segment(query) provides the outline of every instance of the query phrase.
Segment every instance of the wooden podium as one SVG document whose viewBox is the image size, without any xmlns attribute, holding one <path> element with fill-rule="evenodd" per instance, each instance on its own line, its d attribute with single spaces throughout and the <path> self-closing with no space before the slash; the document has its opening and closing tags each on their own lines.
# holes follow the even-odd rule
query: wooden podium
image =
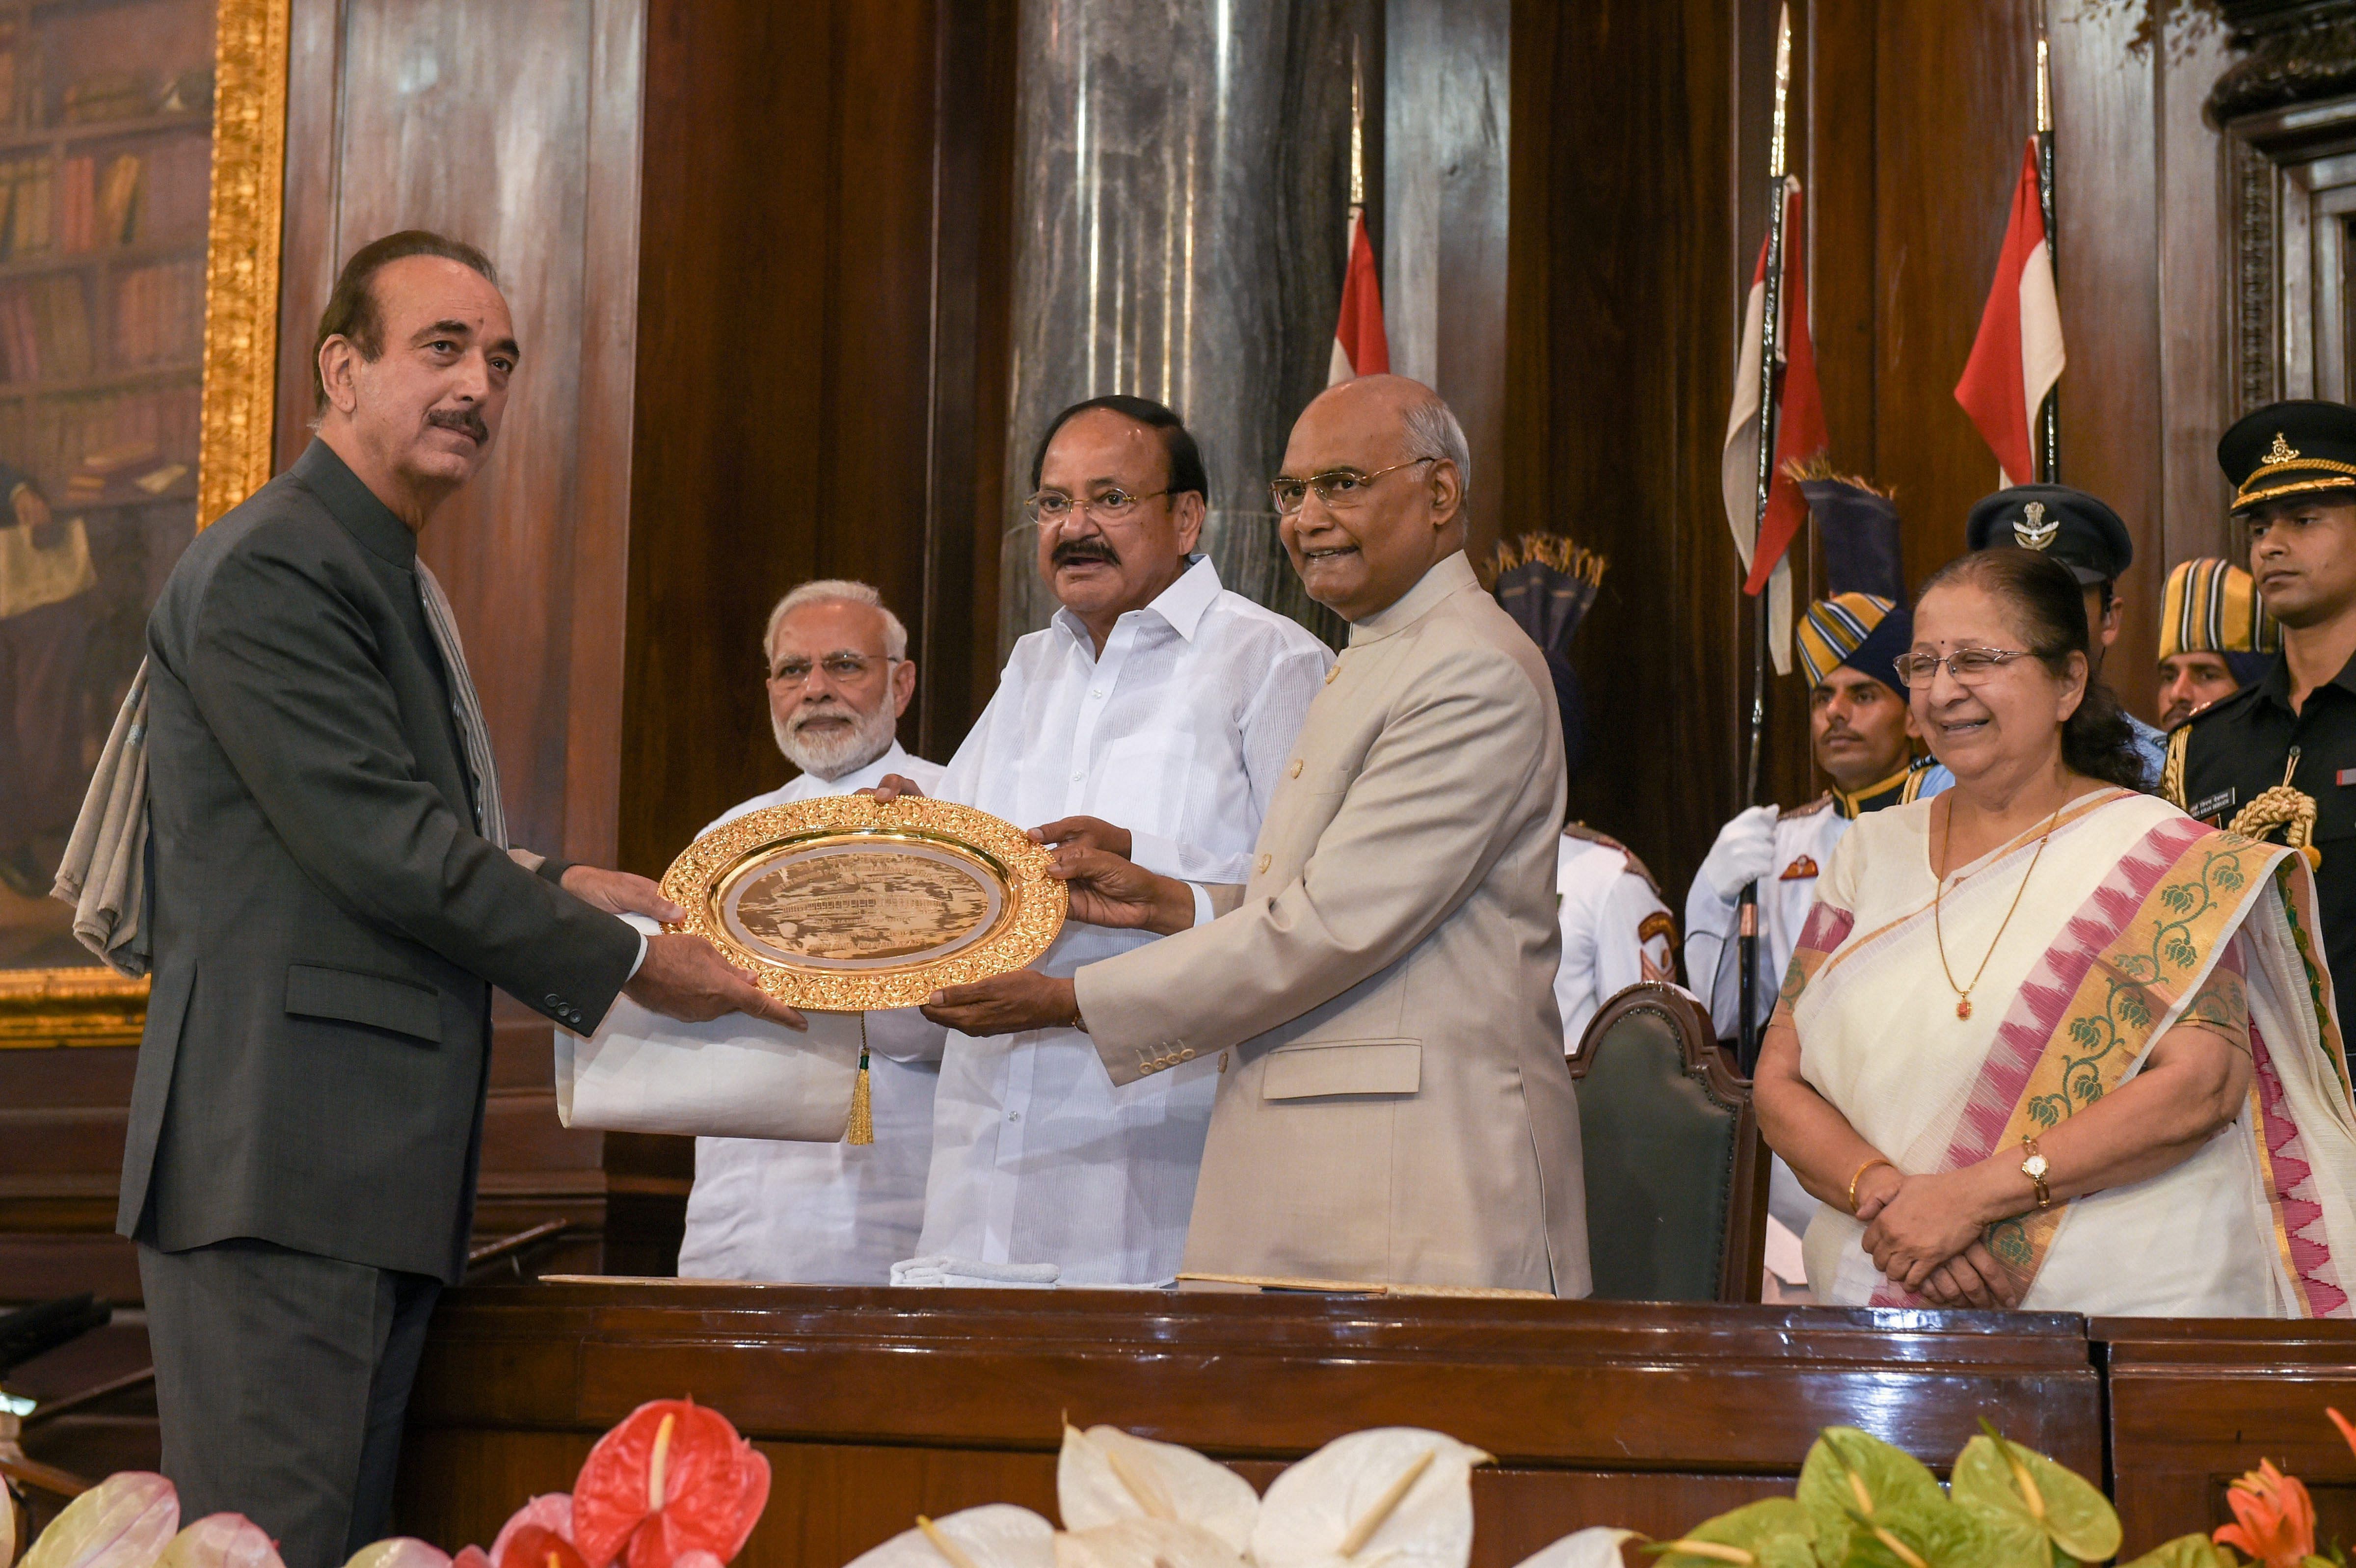
<svg viewBox="0 0 2356 1568">
<path fill-rule="evenodd" d="M 1054 1514 L 1054 1473 L 1062 1422 L 1110 1424 L 1210 1452 L 1263 1486 L 1281 1465 L 1350 1430 L 1393 1424 L 1433 1427 L 1491 1451 L 1498 1463 L 1475 1474 L 1475 1568 L 1505 1568 L 1572 1529 L 1609 1522 L 1661 1536 L 1752 1498 L 1791 1488 L 1799 1462 L 1822 1425 L 1856 1424 L 1944 1467 L 1987 1414 L 2015 1437 L 2094 1477 L 2104 1473 L 2104 1386 L 2081 1318 L 2059 1315 L 1875 1312 L 1782 1307 L 1108 1291 L 954 1291 L 590 1281 L 453 1291 L 438 1314 L 411 1413 L 396 1526 L 445 1547 L 484 1542 L 528 1495 L 567 1488 L 594 1437 L 646 1399 L 688 1395 L 721 1410 L 767 1453 L 776 1472 L 770 1505 L 741 1563 L 747 1568 L 835 1568 L 926 1515 L 1001 1500 Z"/>
</svg>

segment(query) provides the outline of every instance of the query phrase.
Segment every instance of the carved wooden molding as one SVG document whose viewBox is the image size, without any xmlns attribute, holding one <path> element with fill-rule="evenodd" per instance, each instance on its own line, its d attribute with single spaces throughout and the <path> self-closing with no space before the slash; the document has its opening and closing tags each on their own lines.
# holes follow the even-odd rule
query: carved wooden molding
<svg viewBox="0 0 2356 1568">
<path fill-rule="evenodd" d="M 2220 126 L 2234 117 L 2356 91 L 2356 0 L 2227 0 L 2222 9 L 2234 31 L 2233 42 L 2251 52 L 2220 76 L 2204 108 L 2211 123 Z"/>
<path fill-rule="evenodd" d="M 2235 418 L 2278 399 L 2280 378 L 2276 302 L 2277 294 L 2277 175 L 2276 165 L 2252 142 L 2230 133 L 2225 137 L 2232 230 L 2229 285 L 2232 316 L 2230 336 Z"/>
<path fill-rule="evenodd" d="M 137 1044 L 143 1029 L 149 987 L 146 979 L 130 980 L 99 967 L 0 972 L 0 1048 L 77 1046 L 118 1046 Z"/>
</svg>

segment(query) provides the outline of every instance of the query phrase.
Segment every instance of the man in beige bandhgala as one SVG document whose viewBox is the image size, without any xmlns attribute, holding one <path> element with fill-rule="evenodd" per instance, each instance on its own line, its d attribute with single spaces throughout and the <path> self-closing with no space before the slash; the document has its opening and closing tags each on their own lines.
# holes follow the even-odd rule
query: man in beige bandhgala
<svg viewBox="0 0 2356 1568">
<path fill-rule="evenodd" d="M 1022 1029 L 1047 1019 L 1086 1029 L 1114 1083 L 1127 1083 L 1207 1056 L 1219 1059 L 1218 1088 L 1183 1262 L 1188 1274 L 1520 1288 L 1580 1296 L 1590 1288 L 1579 1128 L 1552 987 L 1559 955 L 1553 876 L 1564 793 L 1563 752 L 1552 687 L 1537 646 L 1482 589 L 1463 552 L 1467 451 L 1456 419 L 1429 388 L 1400 378 L 1372 376 L 1323 393 L 1296 423 L 1274 491 L 1283 540 L 1308 592 L 1352 623 L 1349 645 L 1312 709 L 1265 817 L 1246 885 L 1212 890 L 1216 918 L 1197 928 L 1193 890 L 1083 841 L 1055 850 L 1077 919 L 1160 931 L 1170 938 L 1088 965 L 1067 979 L 1024 971 L 936 994 L 926 1014 L 972 1036 Z"/>
</svg>

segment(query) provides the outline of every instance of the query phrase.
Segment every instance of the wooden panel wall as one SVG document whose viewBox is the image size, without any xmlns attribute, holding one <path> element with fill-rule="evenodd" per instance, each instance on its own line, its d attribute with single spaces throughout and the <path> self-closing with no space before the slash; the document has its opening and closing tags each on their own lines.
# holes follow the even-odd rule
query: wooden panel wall
<svg viewBox="0 0 2356 1568">
<path fill-rule="evenodd" d="M 1573 790 L 1574 810 L 1632 843 L 1678 897 L 1718 827 L 1739 805 L 1748 649 L 1717 475 L 1744 284 L 1759 246 L 1774 6 L 1761 0 L 1698 0 L 1627 8 L 1522 0 L 1515 13 L 1505 528 L 1561 527 L 1612 557 L 1612 571 L 1577 651 L 1597 731 L 1642 738 L 1594 759 Z M 1953 398 L 1988 289 L 2034 104 L 2029 0 L 1794 0 L 1794 167 L 1809 188 L 1811 303 L 1833 459 L 1894 488 L 1905 520 L 1906 568 L 1916 582 L 1961 549 L 1968 507 L 1997 485 L 1996 463 Z M 2126 12 L 2057 7 L 2053 41 L 2061 196 L 2057 251 L 2069 368 L 2062 384 L 2062 478 L 2109 499 L 2136 538 L 2122 633 L 2104 675 L 2136 710 L 2151 715 L 2158 600 L 2169 561 L 2222 549 L 2223 490 L 2212 448 L 2224 420 L 2220 154 L 2199 104 L 2230 54 L 2213 25 L 2183 22 L 2161 48 L 2135 52 Z M 1772 681 L 1766 773 L 1770 798 L 1796 802 L 1823 788 L 1805 758 L 1804 696 L 1797 675 Z"/>
<path fill-rule="evenodd" d="M 785 9 L 756 0 L 651 0 L 647 67 L 648 140 L 623 741 L 621 864 L 658 875 L 703 825 L 731 805 L 787 778 L 767 720 L 759 642 L 768 608 L 792 584 L 817 576 L 871 581 L 917 633 L 920 698 L 902 726 L 905 742 L 944 762 L 991 688 L 1001 417 L 1012 87 L 1012 0 L 851 0 Z"/>
</svg>

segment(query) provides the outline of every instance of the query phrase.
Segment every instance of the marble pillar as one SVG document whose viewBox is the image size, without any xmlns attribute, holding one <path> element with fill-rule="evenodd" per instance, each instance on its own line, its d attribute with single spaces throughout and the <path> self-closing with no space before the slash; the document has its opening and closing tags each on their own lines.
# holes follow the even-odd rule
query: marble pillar
<svg viewBox="0 0 2356 1568">
<path fill-rule="evenodd" d="M 1203 543 L 1226 586 L 1333 636 L 1340 624 L 1304 596 L 1278 540 L 1268 491 L 1294 416 L 1324 382 L 1344 263 L 1353 38 L 1362 51 L 1373 123 L 1379 124 L 1379 0 L 1023 0 L 1020 21 L 1012 373 L 999 641 L 1001 658 L 1017 636 L 1044 625 L 1057 606 L 1036 571 L 1036 532 L 1022 513 L 1041 435 L 1056 411 L 1089 397 L 1123 392 L 1162 400 L 1184 418 L 1203 450 L 1212 484 Z M 1377 143 L 1367 157 L 1370 180 L 1381 170 Z"/>
</svg>

